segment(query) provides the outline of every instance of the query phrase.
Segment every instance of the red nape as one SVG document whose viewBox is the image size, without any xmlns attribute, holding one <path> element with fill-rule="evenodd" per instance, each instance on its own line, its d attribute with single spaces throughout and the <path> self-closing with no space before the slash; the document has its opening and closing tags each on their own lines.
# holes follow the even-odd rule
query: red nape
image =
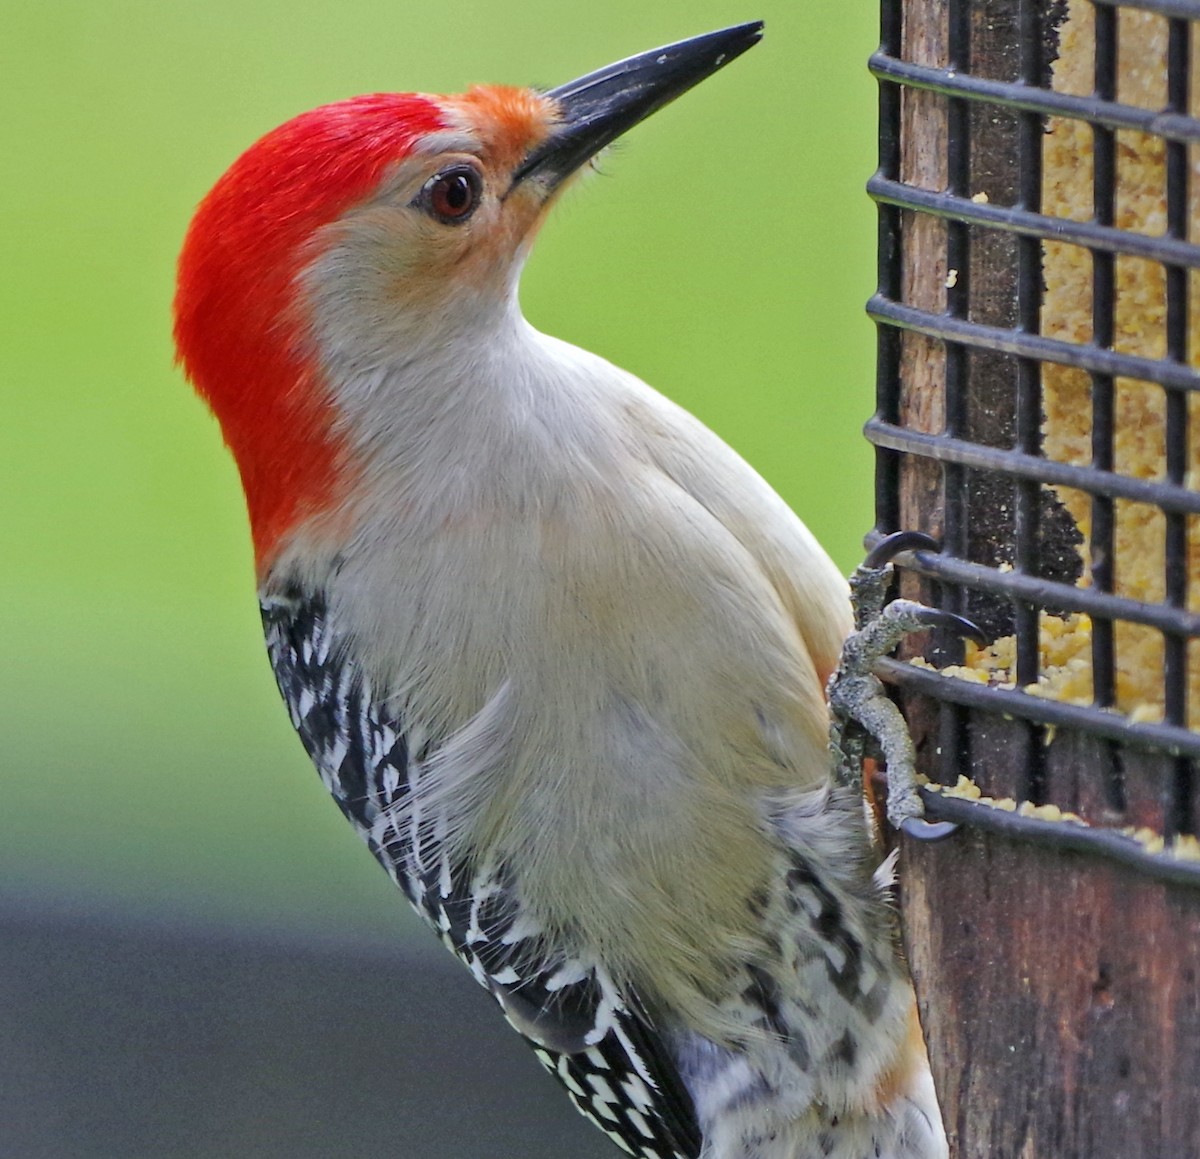
<svg viewBox="0 0 1200 1159">
<path fill-rule="evenodd" d="M 295 297 L 296 276 L 313 255 L 309 243 L 317 230 L 376 189 L 388 168 L 407 154 L 419 137 L 446 127 L 440 108 L 432 99 L 412 94 L 375 94 L 342 101 L 300 115 L 261 138 L 230 167 L 198 207 L 179 258 L 174 331 L 179 360 L 199 393 L 214 410 L 239 467 L 246 495 L 258 568 L 264 572 L 284 535 L 301 521 L 331 507 L 343 473 L 318 372 L 309 355 L 305 322 Z"/>
</svg>

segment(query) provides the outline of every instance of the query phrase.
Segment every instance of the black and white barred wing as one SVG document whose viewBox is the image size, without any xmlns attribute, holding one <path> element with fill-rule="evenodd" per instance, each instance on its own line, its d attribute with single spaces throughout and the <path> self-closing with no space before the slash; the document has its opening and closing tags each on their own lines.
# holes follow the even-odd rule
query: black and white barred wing
<svg viewBox="0 0 1200 1159">
<path fill-rule="evenodd" d="M 598 963 L 571 957 L 547 944 L 544 934 L 521 910 L 509 866 L 454 863 L 437 837 L 436 827 L 418 823 L 417 793 L 427 757 L 423 742 L 380 712 L 361 673 L 341 656 L 329 633 L 323 598 L 294 589 L 262 598 L 263 627 L 276 677 L 296 730 L 334 800 L 417 911 L 500 1004 L 508 1021 L 530 1041 L 541 1063 L 562 1082 L 575 1106 L 626 1152 L 641 1159 L 697 1159 L 702 1145 L 693 1104 L 661 1039 L 635 1001 L 619 993 Z"/>
<path fill-rule="evenodd" d="M 628 1153 L 643 1159 L 695 1159 L 701 1147 L 693 1106 L 673 1064 L 644 1014 L 619 993 L 600 965 L 555 951 L 522 913 L 503 867 L 452 876 L 450 891 L 433 900 L 446 941 L 499 1002 L 509 1023 L 528 1039 L 541 1063 L 560 1080 L 577 1108 Z"/>
</svg>

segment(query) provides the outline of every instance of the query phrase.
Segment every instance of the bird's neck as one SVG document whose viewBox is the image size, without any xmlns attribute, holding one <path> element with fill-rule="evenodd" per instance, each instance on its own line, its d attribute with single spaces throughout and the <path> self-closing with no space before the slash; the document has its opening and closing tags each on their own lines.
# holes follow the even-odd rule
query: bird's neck
<svg viewBox="0 0 1200 1159">
<path fill-rule="evenodd" d="M 535 369 L 538 362 L 537 336 L 515 306 L 464 321 L 448 317 L 431 326 L 396 324 L 385 348 L 364 353 L 361 346 L 327 348 L 326 377 L 337 421 L 355 461 L 378 478 L 454 469 L 455 462 L 468 462 L 485 448 L 488 440 L 510 428 L 514 417 L 531 405 L 543 378 Z"/>
<path fill-rule="evenodd" d="M 356 464 L 348 504 L 356 537 L 375 520 L 408 520 L 412 530 L 428 529 L 503 508 L 553 505 L 568 480 L 585 475 L 619 450 L 612 403 L 627 376 L 602 359 L 540 333 L 527 323 L 514 302 L 470 321 L 448 320 L 436 329 L 413 327 L 388 350 L 365 358 L 355 347 L 326 345 L 325 368 L 336 425 L 347 460 Z M 346 533 L 344 520 L 334 533 Z"/>
</svg>

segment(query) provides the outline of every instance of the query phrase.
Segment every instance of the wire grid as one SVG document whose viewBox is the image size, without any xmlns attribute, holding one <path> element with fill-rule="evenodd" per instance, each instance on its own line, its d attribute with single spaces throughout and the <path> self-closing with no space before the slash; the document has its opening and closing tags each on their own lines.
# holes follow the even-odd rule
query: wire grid
<svg viewBox="0 0 1200 1159">
<path fill-rule="evenodd" d="M 880 164 L 868 187 L 879 212 L 879 288 L 867 307 L 878 328 L 877 411 L 865 431 L 877 448 L 875 538 L 902 528 L 901 481 L 906 461 L 938 465 L 942 508 L 941 551 L 905 556 L 906 566 L 933 583 L 934 602 L 953 611 L 972 612 L 980 598 L 1008 609 L 1004 629 L 1016 635 L 1015 689 L 1007 690 L 953 679 L 897 661 L 883 661 L 882 672 L 893 684 L 940 702 L 935 779 L 951 785 L 962 768 L 971 708 L 1025 720 L 1042 742 L 1062 727 L 1105 739 L 1102 770 L 1111 817 L 1123 808 L 1122 752 L 1133 748 L 1158 754 L 1164 838 L 1196 832 L 1200 803 L 1200 734 L 1188 728 L 1188 640 L 1200 635 L 1200 616 L 1187 608 L 1187 519 L 1200 513 L 1200 493 L 1187 487 L 1189 393 L 1200 389 L 1200 374 L 1188 364 L 1188 270 L 1200 267 L 1200 247 L 1188 240 L 1189 144 L 1200 143 L 1200 122 L 1188 115 L 1192 21 L 1200 21 L 1196 0 L 1094 0 L 1095 92 L 1086 97 L 1050 89 L 1048 28 L 1063 12 L 1037 0 L 1011 0 L 1005 13 L 1015 24 L 1008 80 L 972 72 L 972 36 L 983 8 L 991 19 L 1004 4 L 952 0 L 944 7 L 946 62 L 939 67 L 904 59 L 904 20 L 913 0 L 882 0 L 881 48 L 869 63 L 879 83 Z M 1066 704 L 1019 690 L 1039 679 L 1039 614 L 1044 610 L 1087 613 L 1092 621 L 1093 704 Z M 1166 230 L 1159 237 L 1115 225 L 1117 130 L 1152 132 L 1166 143 Z M 1129 255 L 1162 263 L 1166 287 L 1165 358 L 1147 358 L 1113 350 L 1116 255 Z M 1049 216 L 1041 208 L 1043 138 L 1050 115 L 1090 124 L 1094 148 L 1093 215 L 1085 221 Z M 1119 498 L 1155 505 L 1165 515 L 1165 599 L 1157 604 L 1114 594 L 1114 506 Z M 1040 334 L 1043 241 L 1070 242 L 1092 254 L 1092 340 L 1073 342 Z M 1167 106 L 1155 111 L 1117 101 L 1118 7 L 1148 10 L 1168 19 Z M 1165 479 L 1137 478 L 1114 471 L 1116 377 L 1161 384 L 1165 392 Z M 1091 380 L 1092 452 L 1089 466 L 1050 461 L 1042 452 L 1042 367 L 1049 362 L 1082 369 Z M 1153 627 L 1164 636 L 1163 720 L 1138 723 L 1115 711 L 1114 624 L 1121 621 Z M 1113 832 L 1040 824 L 928 795 L 931 813 L 1075 846 L 1084 843 L 1168 877 L 1200 881 L 1200 864 L 1172 864 Z M 1092 583 L 1086 588 L 1044 567 L 1047 485 L 1068 486 L 1090 495 Z M 902 422 L 902 333 L 935 339 L 944 353 L 944 429 L 934 434 Z M 935 190 L 901 179 L 905 106 L 915 92 L 938 94 L 945 117 L 944 189 Z M 903 230 L 922 215 L 944 221 L 946 280 L 944 311 L 906 301 Z M 997 204 L 971 195 L 972 132 L 980 111 L 1008 119 L 1012 204 Z M 971 250 L 1004 236 L 1015 302 L 1006 325 L 972 315 L 970 290 Z M 999 356 L 1007 369 L 1012 417 L 1002 445 L 973 436 L 969 416 L 973 379 L 982 358 Z M 979 480 L 999 482 L 1011 500 L 1011 568 L 972 559 L 973 522 L 982 519 L 974 489 Z M 1037 804 L 1046 800 L 1039 742 L 1032 745 L 1023 796 Z"/>
</svg>

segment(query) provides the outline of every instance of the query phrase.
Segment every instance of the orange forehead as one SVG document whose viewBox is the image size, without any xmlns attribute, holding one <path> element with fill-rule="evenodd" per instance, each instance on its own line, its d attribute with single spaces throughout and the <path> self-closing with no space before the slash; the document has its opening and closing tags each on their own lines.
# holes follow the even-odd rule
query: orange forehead
<svg viewBox="0 0 1200 1159">
<path fill-rule="evenodd" d="M 442 106 L 458 114 L 483 144 L 489 161 L 502 168 L 513 169 L 533 147 L 544 140 L 557 121 L 557 113 L 551 100 L 532 89 L 500 86 L 474 86 L 463 94 L 445 99 Z"/>
</svg>

